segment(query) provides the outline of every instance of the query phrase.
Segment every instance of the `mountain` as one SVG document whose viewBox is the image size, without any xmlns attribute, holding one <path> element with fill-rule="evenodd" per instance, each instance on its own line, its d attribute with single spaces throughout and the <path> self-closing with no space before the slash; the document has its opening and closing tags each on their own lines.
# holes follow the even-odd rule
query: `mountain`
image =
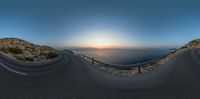
<svg viewBox="0 0 200 99">
<path fill-rule="evenodd" d="M 0 41 L 0 52 L 3 54 L 10 56 L 12 58 L 24 61 L 41 61 L 48 60 L 54 58 L 58 56 L 58 52 L 54 49 L 50 47 L 37 45 L 21 39 L 15 38 L 1 38 Z"/>
</svg>

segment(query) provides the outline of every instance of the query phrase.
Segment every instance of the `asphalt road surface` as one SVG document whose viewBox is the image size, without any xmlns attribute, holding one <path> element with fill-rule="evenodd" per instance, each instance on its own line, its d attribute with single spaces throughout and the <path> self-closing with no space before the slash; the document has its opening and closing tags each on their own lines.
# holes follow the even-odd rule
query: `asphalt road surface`
<svg viewBox="0 0 200 99">
<path fill-rule="evenodd" d="M 120 77 L 112 76 L 101 71 L 94 66 L 93 66 L 88 62 L 84 60 L 77 56 L 64 54 L 67 57 L 69 57 L 69 61 L 67 62 L 64 60 L 67 58 L 63 58 L 60 62 L 56 63 L 54 67 L 58 66 L 59 68 L 45 74 L 35 76 L 21 75 L 14 72 L 5 67 L 5 60 L 0 60 L 0 99 L 199 99 L 200 97 L 200 49 L 191 49 L 179 52 L 169 61 L 165 64 L 161 66 L 160 70 L 141 74 L 129 77 Z M 31 73 L 41 73 L 36 71 Z"/>
</svg>

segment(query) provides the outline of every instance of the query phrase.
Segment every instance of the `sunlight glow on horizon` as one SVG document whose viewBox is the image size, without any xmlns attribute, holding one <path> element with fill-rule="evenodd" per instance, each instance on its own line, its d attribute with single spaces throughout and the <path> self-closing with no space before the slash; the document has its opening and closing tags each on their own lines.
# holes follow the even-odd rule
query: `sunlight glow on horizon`
<svg viewBox="0 0 200 99">
<path fill-rule="evenodd" d="M 77 40 L 75 45 L 77 45 L 77 47 L 95 48 L 99 49 L 114 48 L 127 48 L 131 46 L 133 46 L 129 44 L 130 41 L 129 40 L 126 36 L 121 33 L 119 33 L 119 31 L 110 30 L 106 29 L 104 30 L 100 29 L 102 30 L 92 30 L 86 31 L 83 35 L 79 36 Z"/>
<path fill-rule="evenodd" d="M 192 40 L 200 38 L 200 2 L 197 0 L 190 0 L 182 2 L 181 0 L 166 0 L 162 1 L 156 0 L 120 0 L 101 0 L 97 1 L 89 0 L 56 0 L 49 2 L 45 0 L 21 0 L 11 3 L 11 0 L 0 0 L 0 38 L 10 37 L 20 38 L 36 44 L 50 46 L 58 49 L 77 48 L 100 48 L 98 49 L 108 48 L 176 48 L 180 47 Z"/>
</svg>

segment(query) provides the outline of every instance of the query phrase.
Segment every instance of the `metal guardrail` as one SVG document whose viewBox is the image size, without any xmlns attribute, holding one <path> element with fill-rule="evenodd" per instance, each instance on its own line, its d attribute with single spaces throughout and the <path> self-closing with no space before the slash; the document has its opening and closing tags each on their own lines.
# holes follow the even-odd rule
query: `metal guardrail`
<svg viewBox="0 0 200 99">
<path fill-rule="evenodd" d="M 141 69 L 143 68 L 147 68 L 149 66 L 147 65 L 156 64 L 158 61 L 159 63 L 159 60 L 164 58 L 170 54 L 173 53 L 175 53 L 175 51 L 173 51 L 159 58 L 154 59 L 149 61 L 143 62 L 144 63 L 139 62 L 135 64 L 125 65 L 111 64 L 102 62 L 93 58 L 94 57 L 89 57 L 85 55 L 78 53 L 74 53 L 74 55 L 77 55 L 83 58 L 84 59 L 85 59 L 91 62 L 91 64 L 98 65 L 100 64 L 101 66 L 110 68 L 114 68 L 120 70 L 129 70 L 134 68 L 138 70 L 138 73 L 141 73 Z"/>
</svg>

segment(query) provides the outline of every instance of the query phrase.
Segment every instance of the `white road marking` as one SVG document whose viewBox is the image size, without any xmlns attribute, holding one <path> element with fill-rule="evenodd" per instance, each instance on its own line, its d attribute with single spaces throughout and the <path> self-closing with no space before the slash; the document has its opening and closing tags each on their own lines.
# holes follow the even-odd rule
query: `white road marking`
<svg viewBox="0 0 200 99">
<path fill-rule="evenodd" d="M 15 70 L 11 68 L 10 68 L 2 63 L 0 63 L 0 65 L 7 69 L 8 70 L 15 73 L 22 75 L 27 75 L 27 73 L 22 72 Z"/>
</svg>

